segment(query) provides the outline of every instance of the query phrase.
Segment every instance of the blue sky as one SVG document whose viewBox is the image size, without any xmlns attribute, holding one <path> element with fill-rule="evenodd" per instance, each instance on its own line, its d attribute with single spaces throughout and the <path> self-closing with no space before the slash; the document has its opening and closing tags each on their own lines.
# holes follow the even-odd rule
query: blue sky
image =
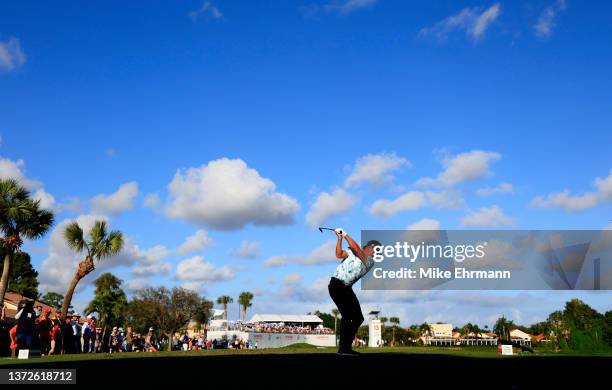
<svg viewBox="0 0 612 390">
<path fill-rule="evenodd" d="M 20 178 L 57 216 L 57 228 L 44 239 L 25 244 L 41 274 L 42 290 L 64 290 L 77 260 L 61 243 L 61 226 L 74 218 L 85 224 L 103 217 L 129 237 L 124 254 L 97 269 L 118 274 L 129 290 L 148 285 L 179 285 L 197 289 L 210 298 L 250 290 L 256 293 L 252 312 L 305 312 L 333 307 L 326 293 L 326 280 L 335 268 L 327 236 L 312 228 L 318 224 L 342 226 L 357 237 L 361 229 L 419 226 L 449 228 L 604 228 L 612 218 L 611 104 L 612 95 L 609 4 L 592 6 L 572 1 L 491 2 L 351 0 L 264 2 L 199 1 L 2 3 L 0 9 L 0 176 Z M 540 320 L 570 297 L 579 297 L 601 311 L 612 309 L 609 292 L 446 292 L 360 293 L 366 311 L 375 306 L 409 324 L 432 321 L 491 323 L 501 313 L 522 323 Z M 74 299 L 77 309 L 90 299 L 94 275 L 88 276 Z"/>
</svg>

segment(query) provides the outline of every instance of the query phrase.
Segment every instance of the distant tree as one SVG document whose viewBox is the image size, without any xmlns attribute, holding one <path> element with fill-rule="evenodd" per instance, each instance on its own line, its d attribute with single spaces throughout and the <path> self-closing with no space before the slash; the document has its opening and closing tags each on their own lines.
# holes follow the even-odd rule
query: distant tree
<svg viewBox="0 0 612 390">
<path fill-rule="evenodd" d="M 238 300 L 242 310 L 242 320 L 246 322 L 246 318 L 247 308 L 252 306 L 253 294 L 250 292 L 246 291 L 241 293 Z"/>
<path fill-rule="evenodd" d="M 419 326 L 419 335 L 425 337 L 427 341 L 431 336 L 432 338 L 432 329 L 431 325 L 427 323 L 424 323 Z"/>
<path fill-rule="evenodd" d="M 332 314 L 334 317 L 334 334 L 337 334 L 337 328 L 338 320 L 340 313 L 340 312 L 337 308 L 333 308 L 335 309 L 332 309 Z"/>
<path fill-rule="evenodd" d="M 8 287 L 8 291 L 17 293 L 29 298 L 35 299 L 39 299 L 38 285 L 39 287 L 38 276 L 38 272 L 33 268 L 29 254 L 25 252 L 17 251 L 13 257 L 13 263 L 11 269 L 11 274 Z M 5 256 L 0 247 L 0 256 Z"/>
<path fill-rule="evenodd" d="M 496 322 L 494 326 L 494 331 L 497 335 L 500 340 L 507 341 L 511 341 L 510 332 L 515 326 L 513 322 L 509 320 L 502 316 Z"/>
<path fill-rule="evenodd" d="M 169 341 L 169 348 L 171 348 L 171 340 L 175 334 L 185 330 L 190 321 L 201 321 L 205 316 L 203 313 L 209 306 L 206 300 L 193 291 L 176 287 L 171 290 L 164 287 L 157 288 L 149 288 L 136 292 L 135 296 L 129 303 L 128 309 L 129 313 L 129 319 L 139 330 L 143 331 L 151 326 L 160 334 L 166 336 Z"/>
<path fill-rule="evenodd" d="M 200 308 L 195 312 L 193 320 L 200 324 L 200 329 L 204 330 L 204 338 L 206 338 L 208 329 L 208 323 L 212 316 L 213 302 L 206 299 L 202 297 L 200 303 Z"/>
<path fill-rule="evenodd" d="M 605 317 L 579 299 L 573 299 L 566 303 L 563 316 L 570 331 L 568 337 L 569 347 L 574 350 L 593 351 L 604 349 L 608 346 L 604 339 Z"/>
<path fill-rule="evenodd" d="M 392 344 L 394 347 L 396 340 L 396 329 L 398 326 L 400 322 L 400 319 L 397 317 L 390 317 L 389 322 L 394 325 L 392 325 Z"/>
<path fill-rule="evenodd" d="M 318 310 L 311 314 L 313 314 L 320 318 L 323 322 L 322 324 L 323 326 L 331 329 L 334 328 L 334 320 L 335 320 L 332 314 L 322 312 Z"/>
<path fill-rule="evenodd" d="M 104 273 L 97 278 L 94 283 L 95 287 L 94 297 L 85 310 L 85 314 L 97 313 L 99 317 L 99 324 L 103 329 L 103 340 L 106 340 L 106 334 L 109 327 L 122 325 L 125 317 L 127 306 L 127 300 L 125 292 L 121 288 L 122 281 L 118 278 L 110 273 Z"/>
<path fill-rule="evenodd" d="M 379 318 L 381 325 L 382 328 L 386 327 L 387 322 L 389 321 L 387 317 L 381 316 L 383 317 L 379 317 Z"/>
<path fill-rule="evenodd" d="M 608 347 L 612 347 L 612 311 L 607 311 L 604 315 L 604 332 L 603 337 Z"/>
<path fill-rule="evenodd" d="M 40 301 L 54 308 L 55 309 L 59 309 L 63 305 L 63 301 L 64 299 L 63 295 L 55 292 L 50 291 L 43 295 L 40 299 Z M 71 310 L 73 306 L 69 306 L 69 310 Z"/>
<path fill-rule="evenodd" d="M 216 303 L 222 305 L 223 307 L 224 315 L 223 313 L 224 320 L 227 320 L 227 316 L 228 310 L 227 311 L 228 305 L 229 304 L 233 303 L 233 298 L 229 296 L 225 295 L 217 298 Z"/>
<path fill-rule="evenodd" d="M 366 340 L 369 338 L 369 328 L 367 325 L 363 325 L 359 327 L 357 334 L 357 336 L 359 339 Z"/>
</svg>

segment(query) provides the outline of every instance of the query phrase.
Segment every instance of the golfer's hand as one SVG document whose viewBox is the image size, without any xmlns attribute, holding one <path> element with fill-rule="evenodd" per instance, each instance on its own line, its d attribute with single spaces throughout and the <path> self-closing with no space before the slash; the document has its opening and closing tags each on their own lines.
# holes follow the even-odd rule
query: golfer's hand
<svg viewBox="0 0 612 390">
<path fill-rule="evenodd" d="M 335 230 L 336 234 L 340 237 L 346 237 L 347 235 L 346 231 L 343 230 L 345 229 L 340 228 L 336 228 Z"/>
</svg>

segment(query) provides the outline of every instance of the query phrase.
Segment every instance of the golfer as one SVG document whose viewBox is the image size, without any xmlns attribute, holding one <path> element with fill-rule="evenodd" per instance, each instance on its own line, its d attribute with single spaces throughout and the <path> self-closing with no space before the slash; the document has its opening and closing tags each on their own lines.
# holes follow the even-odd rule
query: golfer
<svg viewBox="0 0 612 390">
<path fill-rule="evenodd" d="M 374 263 L 372 258 L 374 247 L 382 245 L 377 241 L 371 239 L 362 249 L 343 229 L 339 228 L 335 230 L 338 239 L 336 246 L 336 258 L 343 260 L 336 269 L 330 281 L 328 288 L 331 297 L 341 313 L 341 319 L 339 331 L 340 335 L 338 355 L 345 356 L 359 356 L 358 352 L 352 350 L 351 345 L 364 318 L 361 311 L 360 304 L 355 294 L 352 289 L 352 285 L 365 275 L 372 267 Z M 349 246 L 348 251 L 342 250 L 342 239 L 345 238 Z"/>
</svg>

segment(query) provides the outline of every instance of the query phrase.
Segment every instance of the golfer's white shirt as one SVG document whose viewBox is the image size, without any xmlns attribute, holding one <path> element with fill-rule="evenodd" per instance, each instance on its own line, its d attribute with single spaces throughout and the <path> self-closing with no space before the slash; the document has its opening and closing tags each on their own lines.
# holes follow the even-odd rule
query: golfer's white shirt
<svg viewBox="0 0 612 390">
<path fill-rule="evenodd" d="M 339 264 L 334 273 L 333 277 L 338 279 L 348 286 L 351 286 L 367 273 L 372 267 L 374 264 L 372 257 L 368 257 L 367 261 L 367 265 L 360 259 L 353 252 L 349 247 L 347 251 L 348 256 Z"/>
</svg>

